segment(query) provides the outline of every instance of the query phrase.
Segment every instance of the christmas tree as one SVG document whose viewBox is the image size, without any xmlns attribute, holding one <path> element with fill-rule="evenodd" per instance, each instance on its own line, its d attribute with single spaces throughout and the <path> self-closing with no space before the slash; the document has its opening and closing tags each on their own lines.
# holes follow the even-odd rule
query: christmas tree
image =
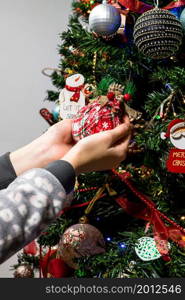
<svg viewBox="0 0 185 300">
<path fill-rule="evenodd" d="M 69 209 L 62 212 L 60 216 L 38 239 L 43 257 L 31 255 L 28 250 L 19 256 L 19 264 L 26 262 L 35 267 L 42 262 L 44 276 L 63 277 L 139 278 L 185 277 L 184 259 L 185 253 L 185 207 L 184 203 L 185 191 L 185 140 L 185 123 L 184 119 L 185 101 L 185 1 L 176 1 L 162 0 L 158 2 L 150 0 L 111 0 L 107 1 L 97 0 L 77 0 L 72 3 L 73 12 L 66 32 L 61 33 L 61 44 L 58 51 L 61 56 L 58 69 L 53 69 L 51 77 L 55 89 L 47 91 L 47 100 L 56 102 L 55 109 L 51 112 L 41 113 L 51 125 L 62 119 L 61 102 L 62 92 L 66 85 L 66 80 L 76 74 L 83 74 L 86 83 L 78 91 L 83 93 L 86 105 L 93 105 L 98 100 L 112 101 L 109 93 L 124 103 L 124 107 L 133 125 L 133 135 L 130 143 L 126 160 L 115 170 L 108 172 L 95 172 L 78 176 L 76 182 L 72 205 Z M 84 249 L 83 242 L 85 237 L 91 245 Z"/>
</svg>

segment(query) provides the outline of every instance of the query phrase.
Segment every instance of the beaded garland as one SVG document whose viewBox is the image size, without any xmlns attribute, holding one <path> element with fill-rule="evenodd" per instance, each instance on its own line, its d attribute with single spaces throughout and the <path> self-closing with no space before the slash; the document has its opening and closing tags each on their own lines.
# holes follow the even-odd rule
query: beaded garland
<svg viewBox="0 0 185 300">
<path fill-rule="evenodd" d="M 134 29 L 134 40 L 136 45 L 141 52 L 147 56 L 153 59 L 161 59 L 166 58 L 172 55 L 177 52 L 182 41 L 183 34 L 183 30 L 180 21 L 171 13 L 169 11 L 158 8 L 153 9 L 148 11 L 142 14 L 137 20 Z"/>
</svg>

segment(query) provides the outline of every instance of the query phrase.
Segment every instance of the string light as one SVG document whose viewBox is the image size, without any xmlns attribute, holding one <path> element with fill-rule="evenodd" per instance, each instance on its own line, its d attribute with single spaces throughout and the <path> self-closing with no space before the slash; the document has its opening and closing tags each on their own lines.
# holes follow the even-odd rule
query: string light
<svg viewBox="0 0 185 300">
<path fill-rule="evenodd" d="M 122 242 L 123 243 L 119 243 L 119 247 L 122 249 L 125 249 L 126 248 L 126 244 Z"/>
</svg>

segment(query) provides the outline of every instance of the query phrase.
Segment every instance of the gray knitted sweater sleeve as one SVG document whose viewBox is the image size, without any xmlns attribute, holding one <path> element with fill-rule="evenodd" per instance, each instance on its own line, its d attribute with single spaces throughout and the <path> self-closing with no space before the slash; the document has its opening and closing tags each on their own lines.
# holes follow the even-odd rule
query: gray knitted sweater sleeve
<svg viewBox="0 0 185 300">
<path fill-rule="evenodd" d="M 18 177 L 5 189 L 0 191 L 0 263 L 3 262 L 38 236 L 44 228 L 48 226 L 50 222 L 54 220 L 62 209 L 71 204 L 70 197 L 67 197 L 66 190 L 56 176 L 55 177 L 52 173 L 45 169 L 33 169 L 26 172 L 22 175 Z"/>
</svg>

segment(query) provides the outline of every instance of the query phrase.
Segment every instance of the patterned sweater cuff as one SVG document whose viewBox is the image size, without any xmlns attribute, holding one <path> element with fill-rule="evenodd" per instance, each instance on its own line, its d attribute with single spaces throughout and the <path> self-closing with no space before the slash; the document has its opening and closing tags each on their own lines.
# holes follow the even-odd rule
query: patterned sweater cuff
<svg viewBox="0 0 185 300">
<path fill-rule="evenodd" d="M 10 152 L 8 152 L 1 156 L 0 157 L 0 189 L 3 189 L 7 187 L 10 183 L 14 181 L 17 176 L 14 169 L 12 164 L 10 160 Z"/>
<path fill-rule="evenodd" d="M 56 161 L 51 163 L 46 166 L 45 169 L 52 173 L 60 182 L 64 188 L 66 192 L 66 194 L 70 193 L 73 189 L 75 184 L 75 172 L 71 164 L 66 161 L 62 160 L 58 160 Z"/>
</svg>

